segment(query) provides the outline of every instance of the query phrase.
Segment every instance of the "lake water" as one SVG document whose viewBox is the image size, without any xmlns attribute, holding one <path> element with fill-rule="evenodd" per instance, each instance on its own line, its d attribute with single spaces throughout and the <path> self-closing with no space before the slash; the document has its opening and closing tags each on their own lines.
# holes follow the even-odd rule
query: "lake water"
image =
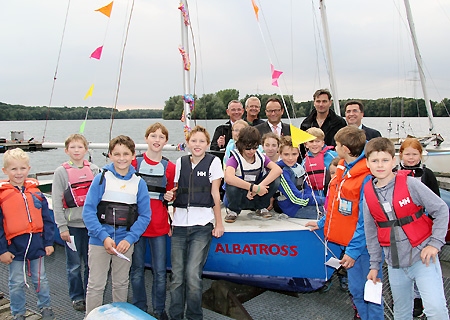
<svg viewBox="0 0 450 320">
<path fill-rule="evenodd" d="M 79 132 L 81 120 L 50 120 L 46 125 L 46 121 L 7 121 L 0 122 L 0 137 L 10 138 L 10 131 L 24 131 L 25 139 L 33 138 L 38 141 L 42 141 L 45 127 L 47 125 L 45 141 L 54 142 L 64 142 L 65 138 L 70 134 Z M 176 144 L 184 142 L 183 123 L 177 120 L 147 119 L 119 119 L 114 121 L 112 131 L 112 137 L 122 134 L 130 136 L 137 143 L 145 143 L 144 138 L 145 129 L 151 124 L 158 121 L 163 123 L 169 129 L 169 144 Z M 386 137 L 396 137 L 397 125 L 401 136 L 405 137 L 406 133 L 420 136 L 428 133 L 428 118 L 364 118 L 364 124 L 378 130 Z M 51 171 L 67 159 L 63 149 L 52 150 L 30 153 L 31 173 Z M 111 120 L 88 120 L 85 129 L 84 133 L 88 141 L 99 143 L 108 143 Z M 436 129 L 446 140 L 444 144 L 450 147 L 450 131 L 449 118 L 434 118 Z M 221 119 L 219 120 L 198 120 L 197 124 L 204 126 L 212 136 L 216 127 L 227 120 Z M 106 163 L 106 158 L 101 154 L 107 150 L 93 150 L 91 153 L 93 162 L 101 167 Z M 164 153 L 164 155 L 173 161 L 185 153 L 173 151 Z M 299 126 L 303 118 L 292 119 L 292 125 Z M 3 153 L 0 158 L 0 166 L 3 167 Z M 392 132 L 388 132 L 389 122 L 391 122 Z M 5 178 L 2 172 L 0 178 Z M 192 121 L 191 126 L 195 125 Z"/>
</svg>

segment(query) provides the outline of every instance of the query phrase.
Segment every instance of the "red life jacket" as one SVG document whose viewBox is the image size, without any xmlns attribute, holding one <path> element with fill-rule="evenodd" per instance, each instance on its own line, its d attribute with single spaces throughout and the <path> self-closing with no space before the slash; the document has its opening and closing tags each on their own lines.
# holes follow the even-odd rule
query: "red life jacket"
<svg viewBox="0 0 450 320">
<path fill-rule="evenodd" d="M 64 191 L 63 198 L 63 207 L 66 208 L 80 207 L 84 205 L 85 199 L 90 186 L 94 177 L 92 172 L 90 168 L 90 164 L 87 160 L 83 160 L 83 168 L 75 168 L 70 165 L 67 162 L 63 163 L 63 167 L 66 169 L 68 176 L 68 188 Z"/>
<path fill-rule="evenodd" d="M 401 226 L 413 248 L 416 247 L 432 234 L 432 221 L 423 211 L 423 207 L 416 205 L 412 200 L 407 185 L 407 177 L 408 171 L 399 170 L 396 176 L 393 197 L 393 211 L 397 219 L 393 220 L 389 220 L 375 192 L 373 183 L 367 183 L 364 189 L 364 193 L 369 210 L 377 226 L 378 240 L 381 246 L 391 246 L 395 240 L 395 233 L 393 230 L 395 226 Z"/>
<path fill-rule="evenodd" d="M 43 232 L 43 222 L 41 209 L 38 209 L 35 204 L 35 201 L 41 201 L 43 200 L 41 192 L 37 187 L 38 185 L 38 181 L 34 179 L 28 178 L 24 182 L 24 189 L 23 193 L 8 181 L 4 180 L 0 182 L 0 205 L 3 215 L 3 223 L 6 241 L 8 241 L 8 245 L 11 244 L 11 239 L 22 234 L 35 233 Z"/>
<path fill-rule="evenodd" d="M 309 179 L 310 185 L 313 190 L 324 190 L 325 186 L 326 170 L 324 160 L 324 156 L 327 151 L 335 148 L 331 146 L 325 146 L 319 153 L 314 156 L 306 156 L 304 166 L 306 172 Z"/>
</svg>

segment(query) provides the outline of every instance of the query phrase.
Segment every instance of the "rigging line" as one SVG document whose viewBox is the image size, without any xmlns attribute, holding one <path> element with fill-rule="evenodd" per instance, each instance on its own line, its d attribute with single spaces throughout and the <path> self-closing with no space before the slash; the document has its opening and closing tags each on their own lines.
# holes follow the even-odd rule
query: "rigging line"
<svg viewBox="0 0 450 320">
<path fill-rule="evenodd" d="M 195 96 L 197 80 L 197 53 L 195 41 L 194 34 L 191 21 L 190 18 L 190 14 L 188 19 L 189 23 L 189 30 L 191 34 L 193 48 L 194 56 L 194 84 L 193 93 L 192 95 L 194 100 L 194 104 L 192 112 L 192 118 L 194 118 L 194 125 L 197 125 L 196 121 L 195 112 Z M 186 1 L 187 12 L 190 13 L 188 0 L 184 0 Z M 197 18 L 198 20 L 198 16 L 197 14 Z"/>
<path fill-rule="evenodd" d="M 202 82 L 202 95 L 206 94 L 205 93 L 205 89 L 204 84 L 205 84 L 205 80 L 203 72 L 202 53 L 201 45 L 200 34 L 199 13 L 197 0 L 195 0 L 196 11 L 197 15 L 196 17 L 198 33 L 199 56 L 200 70 Z M 205 120 L 207 124 L 207 119 L 208 121 L 206 106 L 205 108 Z M 194 102 L 195 100 L 195 95 L 194 97 Z M 196 68 L 196 72 L 197 74 L 197 70 Z M 195 105 L 194 103 L 194 107 L 195 109 Z"/>
<path fill-rule="evenodd" d="M 112 130 L 114 119 L 114 113 L 116 109 L 117 111 L 117 103 L 119 95 L 121 79 L 123 66 L 125 51 L 126 46 L 128 37 L 129 30 L 133 13 L 135 0 L 132 0 L 132 3 L 128 21 L 126 30 L 125 37 L 122 49 L 120 64 L 119 71 L 118 80 L 116 90 L 115 98 L 112 112 L 111 117 L 111 121 L 109 133 L 109 140 L 113 139 L 112 138 Z"/>
<path fill-rule="evenodd" d="M 47 110 L 46 119 L 43 135 L 42 140 L 43 142 L 45 140 L 46 130 L 47 130 L 48 118 L 50 109 L 49 108 L 52 104 L 52 102 L 54 91 L 59 65 L 62 49 L 65 33 L 67 23 L 68 19 L 68 15 L 70 7 L 70 0 L 68 0 L 68 3 L 65 18 L 61 40 L 58 54 L 57 61 L 54 74 L 51 92 L 48 106 Z"/>
</svg>

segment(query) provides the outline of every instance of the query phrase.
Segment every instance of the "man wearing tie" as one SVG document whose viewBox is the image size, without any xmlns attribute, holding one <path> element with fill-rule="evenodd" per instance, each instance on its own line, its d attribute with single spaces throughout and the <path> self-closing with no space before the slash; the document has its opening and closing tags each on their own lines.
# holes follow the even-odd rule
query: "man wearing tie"
<svg viewBox="0 0 450 320">
<path fill-rule="evenodd" d="M 291 135 L 290 129 L 290 125 L 285 123 L 281 122 L 281 118 L 284 112 L 281 101 L 276 97 L 272 97 L 267 100 L 265 111 L 268 120 L 265 122 L 254 127 L 259 131 L 262 137 L 266 133 L 273 132 L 280 136 L 286 136 Z"/>
</svg>

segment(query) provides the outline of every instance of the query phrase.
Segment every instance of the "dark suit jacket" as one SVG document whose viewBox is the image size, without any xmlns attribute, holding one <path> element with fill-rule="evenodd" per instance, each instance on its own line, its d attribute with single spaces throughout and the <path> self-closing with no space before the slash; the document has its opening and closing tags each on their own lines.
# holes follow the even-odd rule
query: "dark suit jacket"
<svg viewBox="0 0 450 320">
<path fill-rule="evenodd" d="M 225 135 L 225 145 L 221 147 L 224 148 L 227 146 L 228 142 L 232 137 L 232 128 L 231 123 L 232 122 L 228 121 L 226 123 L 218 126 L 215 130 L 213 137 L 211 141 L 210 150 L 217 151 L 221 149 L 217 144 L 217 140 L 220 136 Z"/>
<path fill-rule="evenodd" d="M 381 137 L 381 133 L 377 130 L 367 127 L 363 125 L 362 124 L 362 128 L 365 132 L 366 136 L 366 140 L 368 141 L 372 139 L 377 137 Z"/>
<path fill-rule="evenodd" d="M 261 135 L 261 137 L 265 134 L 271 132 L 272 132 L 272 128 L 268 123 L 267 121 L 263 123 L 255 126 L 256 130 L 257 128 Z M 282 122 L 281 123 L 282 126 L 281 135 L 286 136 L 290 136 L 291 134 L 290 129 L 290 125 Z"/>
</svg>

